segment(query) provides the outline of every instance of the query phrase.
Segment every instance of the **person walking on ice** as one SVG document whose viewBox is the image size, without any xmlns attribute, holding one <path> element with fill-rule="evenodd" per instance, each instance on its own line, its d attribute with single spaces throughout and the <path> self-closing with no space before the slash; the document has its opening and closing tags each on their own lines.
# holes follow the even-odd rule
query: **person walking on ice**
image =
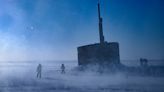
<svg viewBox="0 0 164 92">
<path fill-rule="evenodd" d="M 37 78 L 41 78 L 42 69 L 42 65 L 40 63 L 37 68 Z"/>
<path fill-rule="evenodd" d="M 65 74 L 65 65 L 63 63 L 61 66 L 61 74 Z"/>
</svg>

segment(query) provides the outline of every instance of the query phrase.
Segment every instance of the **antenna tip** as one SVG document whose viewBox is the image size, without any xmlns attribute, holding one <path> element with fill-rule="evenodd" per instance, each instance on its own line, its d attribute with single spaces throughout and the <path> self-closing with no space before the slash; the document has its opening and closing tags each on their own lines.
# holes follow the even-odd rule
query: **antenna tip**
<svg viewBox="0 0 164 92">
<path fill-rule="evenodd" d="M 100 2 L 100 0 L 98 0 L 98 5 Z"/>
</svg>

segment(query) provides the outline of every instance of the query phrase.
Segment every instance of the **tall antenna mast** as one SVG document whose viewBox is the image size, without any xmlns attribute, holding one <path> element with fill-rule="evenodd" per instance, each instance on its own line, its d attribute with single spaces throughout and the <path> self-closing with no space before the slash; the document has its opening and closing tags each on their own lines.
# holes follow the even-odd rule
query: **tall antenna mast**
<svg viewBox="0 0 164 92">
<path fill-rule="evenodd" d="M 101 45 L 104 44 L 104 40 L 103 29 L 103 25 L 102 24 L 103 20 L 101 16 L 100 7 L 100 0 L 98 0 L 98 12 L 99 24 L 99 31 L 100 43 Z"/>
</svg>

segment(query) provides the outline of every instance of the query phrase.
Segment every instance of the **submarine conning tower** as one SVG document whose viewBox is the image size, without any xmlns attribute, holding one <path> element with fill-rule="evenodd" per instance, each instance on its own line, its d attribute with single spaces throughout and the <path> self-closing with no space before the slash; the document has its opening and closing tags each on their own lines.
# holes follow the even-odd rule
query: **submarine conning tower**
<svg viewBox="0 0 164 92">
<path fill-rule="evenodd" d="M 119 43 L 117 42 L 106 42 L 103 34 L 103 20 L 101 16 L 100 9 L 100 2 L 98 2 L 98 12 L 99 28 L 99 33 L 100 43 L 85 45 L 86 46 L 81 46 L 77 48 L 78 52 L 78 65 L 88 65 L 92 64 L 105 65 L 109 65 L 113 64 L 116 65 L 120 64 L 119 46 Z"/>
</svg>

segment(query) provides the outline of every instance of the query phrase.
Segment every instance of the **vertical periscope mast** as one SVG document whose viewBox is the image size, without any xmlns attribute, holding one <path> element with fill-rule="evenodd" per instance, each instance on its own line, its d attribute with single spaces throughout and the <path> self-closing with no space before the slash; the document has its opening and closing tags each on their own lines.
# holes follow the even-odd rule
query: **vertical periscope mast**
<svg viewBox="0 0 164 92">
<path fill-rule="evenodd" d="M 98 12 L 99 24 L 99 33 L 100 41 L 100 45 L 103 45 L 104 44 L 104 40 L 103 29 L 103 25 L 102 24 L 103 20 L 100 14 L 100 0 L 98 0 Z"/>
</svg>

